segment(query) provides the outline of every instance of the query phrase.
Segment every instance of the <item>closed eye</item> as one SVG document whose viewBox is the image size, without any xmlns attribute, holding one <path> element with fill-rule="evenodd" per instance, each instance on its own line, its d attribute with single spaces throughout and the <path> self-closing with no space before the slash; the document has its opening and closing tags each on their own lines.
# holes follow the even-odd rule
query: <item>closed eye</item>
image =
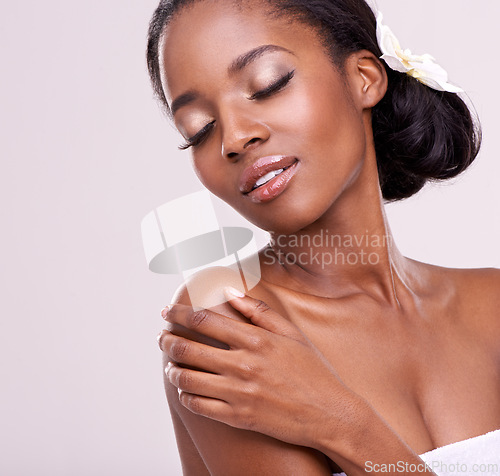
<svg viewBox="0 0 500 476">
<path fill-rule="evenodd" d="M 287 85 L 294 76 L 295 70 L 293 70 L 288 73 L 267 87 L 255 93 L 248 98 L 251 100 L 257 100 L 269 97 L 281 90 Z M 206 125 L 192 137 L 186 140 L 186 142 L 178 147 L 181 150 L 185 150 L 191 147 L 194 147 L 199 145 L 207 138 L 215 123 L 215 120 Z"/>
<path fill-rule="evenodd" d="M 295 70 L 292 70 L 284 76 L 279 79 L 264 89 L 257 92 L 252 95 L 249 99 L 254 100 L 260 99 L 268 97 L 284 88 L 290 81 L 294 77 Z"/>
<path fill-rule="evenodd" d="M 181 150 L 185 150 L 191 147 L 196 146 L 200 144 L 205 140 L 213 126 L 215 122 L 215 120 L 205 125 L 199 132 L 190 138 L 186 140 L 186 142 L 178 147 Z"/>
</svg>

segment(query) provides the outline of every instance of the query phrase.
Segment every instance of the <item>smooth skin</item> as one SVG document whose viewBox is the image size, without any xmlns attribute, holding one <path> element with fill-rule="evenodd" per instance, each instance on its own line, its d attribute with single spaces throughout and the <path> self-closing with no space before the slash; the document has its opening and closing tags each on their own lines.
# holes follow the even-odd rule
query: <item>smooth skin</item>
<svg viewBox="0 0 500 476">
<path fill-rule="evenodd" d="M 164 91 L 169 103 L 189 91 L 192 98 L 173 115 L 177 127 L 187 140 L 210 123 L 205 139 L 191 150 L 194 169 L 205 186 L 256 225 L 271 232 L 272 245 L 260 250 L 261 280 L 243 299 L 235 298 L 198 315 L 192 309 L 186 285 L 179 288 L 167 317 L 169 325 L 159 338 L 165 362 L 174 361 L 165 384 L 183 467 L 186 475 L 296 474 L 325 475 L 341 469 L 349 475 L 364 474 L 364 461 L 422 463 L 417 454 L 500 428 L 500 271 L 496 269 L 449 269 L 418 262 L 402 255 L 395 245 L 385 215 L 378 179 L 370 110 L 384 96 L 388 83 L 383 64 L 365 49 L 347 57 L 345 79 L 332 64 L 313 28 L 284 18 L 270 17 L 260 2 L 250 1 L 236 7 L 229 1 L 196 2 L 173 17 L 160 48 Z M 267 203 L 254 203 L 238 189 L 239 176 L 246 167 L 260 157 L 280 154 L 298 157 L 298 169 L 284 193 Z M 357 256 L 357 260 L 333 262 L 325 266 L 313 260 L 294 263 L 284 258 L 311 251 L 305 239 L 299 247 L 291 238 L 311 238 L 325 232 L 344 237 L 370 237 L 369 242 L 321 243 L 313 248 L 316 253 Z M 193 277 L 190 283 L 202 296 L 199 307 L 239 281 L 229 270 L 212 269 Z M 238 57 L 262 45 L 280 46 L 255 58 L 239 70 L 229 68 Z M 293 78 L 282 88 L 256 100 L 251 97 L 292 70 Z"/>
</svg>

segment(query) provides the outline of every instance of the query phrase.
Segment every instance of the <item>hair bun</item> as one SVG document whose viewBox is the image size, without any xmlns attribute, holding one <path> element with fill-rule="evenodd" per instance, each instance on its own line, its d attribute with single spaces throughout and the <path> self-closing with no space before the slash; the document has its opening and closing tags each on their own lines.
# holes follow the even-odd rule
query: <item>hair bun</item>
<svg viewBox="0 0 500 476">
<path fill-rule="evenodd" d="M 406 74 L 394 71 L 386 67 L 389 80 L 387 94 L 372 110 L 372 121 L 381 188 L 384 199 L 391 201 L 407 198 L 420 190 L 428 180 L 443 180 L 457 176 L 471 164 L 479 152 L 482 136 L 479 122 L 475 122 L 468 107 L 457 94 L 431 89 Z"/>
</svg>

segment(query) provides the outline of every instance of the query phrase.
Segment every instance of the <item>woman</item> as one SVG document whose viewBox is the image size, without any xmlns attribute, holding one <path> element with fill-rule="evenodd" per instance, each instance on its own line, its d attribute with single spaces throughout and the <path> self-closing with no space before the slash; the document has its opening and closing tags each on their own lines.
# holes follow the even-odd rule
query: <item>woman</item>
<svg viewBox="0 0 500 476">
<path fill-rule="evenodd" d="M 272 242 L 260 251 L 261 280 L 244 298 L 234 287 L 238 277 L 217 268 L 195 276 L 189 286 L 208 299 L 225 289 L 226 303 L 195 313 L 185 285 L 175 294 L 172 306 L 162 312 L 170 327 L 159 335 L 167 366 L 166 389 L 185 475 L 270 474 L 324 475 L 342 471 L 350 475 L 392 470 L 392 474 L 430 472 L 419 455 L 460 441 L 493 436 L 498 447 L 500 420 L 500 272 L 495 269 L 449 269 L 418 262 L 402 255 L 394 245 L 382 201 L 403 199 L 419 191 L 428 179 L 452 178 L 467 168 L 479 152 L 480 134 L 466 105 L 455 92 L 438 90 L 382 61 L 375 16 L 364 0 L 296 1 L 162 1 L 151 20 L 148 47 L 148 65 L 155 91 L 187 142 L 181 148 L 191 148 L 193 165 L 201 183 L 257 226 L 270 232 Z"/>
</svg>

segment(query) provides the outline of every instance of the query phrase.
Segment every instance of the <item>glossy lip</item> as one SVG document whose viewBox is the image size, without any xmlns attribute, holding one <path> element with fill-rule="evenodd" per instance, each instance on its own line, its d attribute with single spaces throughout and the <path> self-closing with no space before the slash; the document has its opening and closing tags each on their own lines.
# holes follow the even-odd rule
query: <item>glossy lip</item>
<svg viewBox="0 0 500 476">
<path fill-rule="evenodd" d="M 296 159 L 294 163 L 285 170 L 263 185 L 253 190 L 246 195 L 253 203 L 264 203 L 272 200 L 284 192 L 288 184 L 296 172 L 299 166 L 299 161 Z"/>
<path fill-rule="evenodd" d="M 250 193 L 257 180 L 268 173 L 272 171 L 291 166 L 299 159 L 293 156 L 268 156 L 266 157 L 261 157 L 243 171 L 240 177 L 239 186 L 240 191 L 244 194 Z M 269 183 L 275 179 L 272 179 Z"/>
</svg>

